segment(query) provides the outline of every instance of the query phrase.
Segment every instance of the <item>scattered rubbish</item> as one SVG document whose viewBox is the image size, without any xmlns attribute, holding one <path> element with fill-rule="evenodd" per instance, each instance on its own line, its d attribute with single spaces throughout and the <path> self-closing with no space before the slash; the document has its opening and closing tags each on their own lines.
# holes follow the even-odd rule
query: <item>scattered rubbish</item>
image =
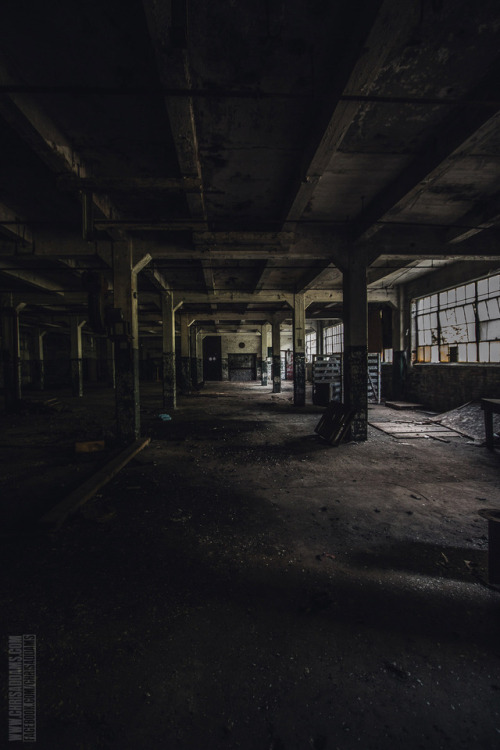
<svg viewBox="0 0 500 750">
<path fill-rule="evenodd" d="M 95 519 L 98 523 L 107 523 L 112 520 L 116 517 L 116 511 L 111 511 L 107 513 L 100 516 Z"/>
<path fill-rule="evenodd" d="M 384 660 L 383 664 L 387 670 L 391 672 L 401 679 L 406 679 L 410 673 L 406 672 L 403 668 L 399 667 L 395 662 L 389 662 L 388 660 Z"/>
<path fill-rule="evenodd" d="M 171 421 L 172 419 L 172 417 L 168 414 L 164 413 L 158 415 L 161 420 L 164 421 Z"/>
<path fill-rule="evenodd" d="M 467 444 L 474 445 L 478 445 L 477 441 L 484 442 L 484 416 L 481 409 L 481 405 L 479 401 L 476 402 L 469 402 L 447 412 L 438 415 L 430 420 L 433 422 L 452 429 L 457 432 L 467 437 L 473 441 Z"/>
<path fill-rule="evenodd" d="M 105 440 L 94 440 L 92 441 L 79 441 L 75 442 L 75 452 L 80 453 L 89 453 L 101 451 L 105 449 Z"/>
<path fill-rule="evenodd" d="M 334 554 L 324 552 L 317 555 L 316 554 L 316 559 L 320 560 L 321 561 L 323 557 L 325 557 L 333 560 L 337 558 L 336 557 Z"/>
<path fill-rule="evenodd" d="M 191 520 L 191 514 L 187 513 L 182 509 L 178 509 L 170 518 L 170 521 L 177 523 L 185 523 Z"/>
</svg>

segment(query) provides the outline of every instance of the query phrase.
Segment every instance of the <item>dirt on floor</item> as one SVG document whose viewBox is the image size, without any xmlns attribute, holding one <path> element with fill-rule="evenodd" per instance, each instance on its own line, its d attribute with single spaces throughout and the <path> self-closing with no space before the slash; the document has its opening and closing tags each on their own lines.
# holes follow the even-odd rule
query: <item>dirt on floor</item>
<svg viewBox="0 0 500 750">
<path fill-rule="evenodd" d="M 429 437 L 399 438 L 369 427 L 369 441 L 331 447 L 313 432 L 324 409 L 316 406 L 294 407 L 289 383 L 280 395 L 257 384 L 212 383 L 193 395 L 181 398 L 169 421 L 162 421 L 161 388 L 153 383 L 142 390 L 142 431 L 152 442 L 55 534 L 40 530 L 36 519 L 99 466 L 107 457 L 74 458 L 74 440 L 111 436 L 113 426 L 113 391 L 95 389 L 80 400 L 59 393 L 63 411 L 39 411 L 32 405 L 23 413 L 2 418 L 2 518 L 11 519 L 2 534 L 4 583 L 1 606 L 5 649 L 8 635 L 37 635 L 37 747 L 53 750 L 78 750 L 163 748 L 175 750 L 350 750 L 500 748 L 500 588 L 488 583 L 488 524 L 477 511 L 500 506 L 499 455 L 461 435 L 451 434 L 447 442 Z M 377 405 L 370 408 L 370 422 L 425 420 L 429 414 L 405 414 Z M 3 659 L 1 687 L 7 705 L 8 665 Z"/>
</svg>

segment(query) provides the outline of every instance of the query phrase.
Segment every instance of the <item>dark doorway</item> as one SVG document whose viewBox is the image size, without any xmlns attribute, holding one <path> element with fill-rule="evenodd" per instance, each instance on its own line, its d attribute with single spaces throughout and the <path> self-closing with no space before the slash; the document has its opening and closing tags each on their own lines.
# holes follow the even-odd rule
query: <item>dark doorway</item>
<svg viewBox="0 0 500 750">
<path fill-rule="evenodd" d="M 206 336 L 203 340 L 203 379 L 207 381 L 218 381 L 222 380 L 221 336 Z"/>
<path fill-rule="evenodd" d="M 229 381 L 245 382 L 249 382 L 256 379 L 256 354 L 237 354 L 228 354 L 228 363 Z"/>
</svg>

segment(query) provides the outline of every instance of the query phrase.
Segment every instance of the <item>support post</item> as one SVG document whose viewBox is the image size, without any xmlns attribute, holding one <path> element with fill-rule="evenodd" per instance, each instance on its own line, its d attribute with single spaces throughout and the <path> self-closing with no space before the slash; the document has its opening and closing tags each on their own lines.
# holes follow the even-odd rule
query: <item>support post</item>
<svg viewBox="0 0 500 750">
<path fill-rule="evenodd" d="M 201 332 L 196 328 L 195 347 L 196 364 L 197 384 L 198 387 L 202 386 L 203 382 L 203 337 Z"/>
<path fill-rule="evenodd" d="M 281 393 L 281 362 L 280 347 L 281 339 L 280 334 L 281 320 L 281 316 L 275 315 L 274 314 L 272 322 L 272 366 L 273 388 L 273 393 Z"/>
<path fill-rule="evenodd" d="M 83 371 L 82 338 L 82 328 L 86 321 L 81 321 L 75 316 L 71 318 L 70 326 L 71 368 L 71 379 L 73 396 L 79 397 L 83 397 Z"/>
<path fill-rule="evenodd" d="M 261 386 L 268 386 L 268 342 L 269 324 L 266 323 L 261 326 Z"/>
<path fill-rule="evenodd" d="M 114 300 L 114 325 L 113 336 L 114 340 L 116 389 L 115 393 L 117 433 L 118 440 L 124 444 L 139 438 L 140 432 L 139 360 L 138 313 L 137 308 L 137 274 L 133 269 L 133 255 L 131 241 L 114 242 L 113 251 Z"/>
<path fill-rule="evenodd" d="M 199 370 L 198 361 L 198 335 L 197 326 L 191 325 L 189 329 L 191 361 L 190 362 L 191 384 L 192 388 L 197 389 L 198 387 L 198 374 Z"/>
<path fill-rule="evenodd" d="M 181 328 L 181 381 L 180 385 L 182 394 L 188 394 L 191 390 L 191 367 L 190 344 L 189 319 L 187 314 L 181 314 L 180 318 Z"/>
<path fill-rule="evenodd" d="M 343 269 L 344 358 L 344 400 L 347 406 L 355 409 L 355 415 L 351 430 L 351 439 L 358 441 L 363 441 L 367 439 L 368 394 L 368 355 L 367 336 L 368 332 L 367 315 L 367 299 L 366 262 L 362 259 L 350 256 Z"/>
<path fill-rule="evenodd" d="M 324 323 L 321 321 L 317 321 L 317 347 L 316 352 L 319 356 L 324 354 Z"/>
<path fill-rule="evenodd" d="M 162 353 L 163 371 L 162 375 L 163 385 L 163 407 L 167 409 L 175 409 L 177 400 L 176 368 L 175 353 L 175 316 L 173 302 L 173 292 L 167 291 L 162 293 L 162 317 L 163 323 L 162 346 Z"/>
<path fill-rule="evenodd" d="M 401 285 L 398 289 L 398 306 L 392 313 L 393 338 L 392 342 L 393 346 L 392 388 L 392 396 L 395 400 L 403 395 L 406 376 L 406 364 L 407 362 L 405 346 L 405 300 L 406 296 Z"/>
<path fill-rule="evenodd" d="M 44 342 L 43 340 L 46 334 L 46 331 L 42 331 L 39 327 L 34 332 L 34 358 L 32 372 L 34 388 L 39 391 L 43 391 L 45 387 L 45 373 L 44 350 Z"/>
<path fill-rule="evenodd" d="M 107 382 L 114 390 L 116 387 L 115 362 L 115 345 L 113 340 L 107 337 L 106 342 L 107 372 Z"/>
<path fill-rule="evenodd" d="M 294 406 L 305 406 L 306 386 L 305 357 L 305 328 L 306 330 L 305 315 L 306 308 L 305 299 L 305 295 L 303 293 L 294 295 L 293 335 L 293 348 Z"/>
<path fill-rule="evenodd" d="M 21 366 L 20 349 L 20 324 L 19 315 L 20 311 L 26 305 L 12 306 L 8 304 L 2 307 L 2 356 L 5 402 L 5 407 L 6 411 L 11 411 L 15 409 L 21 400 L 22 394 Z"/>
</svg>

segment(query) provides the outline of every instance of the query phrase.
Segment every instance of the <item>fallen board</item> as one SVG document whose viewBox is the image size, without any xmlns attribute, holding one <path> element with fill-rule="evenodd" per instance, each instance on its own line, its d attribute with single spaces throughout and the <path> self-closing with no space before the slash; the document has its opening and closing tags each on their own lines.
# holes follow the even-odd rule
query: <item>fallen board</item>
<svg viewBox="0 0 500 750">
<path fill-rule="evenodd" d="M 381 431 L 394 437 L 402 437 L 413 438 L 429 436 L 444 437 L 451 437 L 458 436 L 460 434 L 451 429 L 435 423 L 425 424 L 410 422 L 369 422 L 370 425 Z"/>
<path fill-rule="evenodd" d="M 121 452 L 100 470 L 53 508 L 40 519 L 40 523 L 49 530 L 57 530 L 71 514 L 86 502 L 101 488 L 106 484 L 138 453 L 150 443 L 151 438 L 137 440 Z"/>
<path fill-rule="evenodd" d="M 390 401 L 386 401 L 385 404 L 386 407 L 391 408 L 398 410 L 423 410 L 423 405 L 421 404 L 408 402 Z"/>
</svg>

